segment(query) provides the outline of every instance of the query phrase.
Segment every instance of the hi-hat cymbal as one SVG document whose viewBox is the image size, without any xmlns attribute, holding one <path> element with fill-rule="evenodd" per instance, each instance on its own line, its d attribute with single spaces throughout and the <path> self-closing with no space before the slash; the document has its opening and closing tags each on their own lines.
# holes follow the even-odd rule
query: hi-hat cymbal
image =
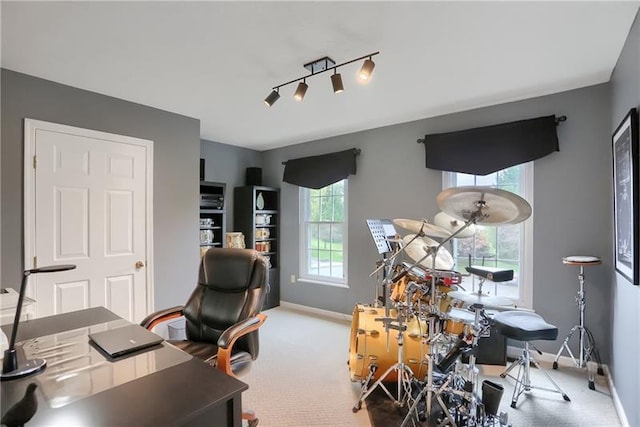
<svg viewBox="0 0 640 427">
<path fill-rule="evenodd" d="M 455 218 L 445 212 L 441 212 L 436 214 L 434 218 L 434 224 L 446 230 L 451 234 L 455 233 L 457 231 L 464 226 L 466 222 Z M 454 237 L 457 238 L 464 238 L 473 237 L 475 230 L 475 225 L 471 224 L 461 232 Z"/>
<path fill-rule="evenodd" d="M 437 204 L 441 210 L 458 219 L 467 220 L 475 216 L 478 223 L 487 224 L 517 224 L 530 217 L 532 210 L 528 202 L 516 194 L 503 190 L 490 187 L 474 186 L 464 186 L 462 187 L 454 187 L 443 190 L 437 197 Z"/>
<path fill-rule="evenodd" d="M 409 234 L 404 237 L 403 240 L 405 244 L 405 251 L 410 258 L 417 262 L 423 258 L 429 251 L 429 247 L 437 247 L 439 243 L 427 237 L 417 238 L 411 242 L 411 240 L 417 235 L 413 234 Z M 429 269 L 446 270 L 450 270 L 453 268 L 454 262 L 453 258 L 447 249 L 442 246 L 438 251 L 435 258 L 435 267 L 433 264 L 433 255 L 431 254 L 425 258 L 420 263 L 421 266 Z"/>
<path fill-rule="evenodd" d="M 405 229 L 415 234 L 419 234 L 422 228 L 423 233 L 428 236 L 440 238 L 445 238 L 449 237 L 451 233 L 444 229 L 436 225 L 430 224 L 423 220 L 423 221 L 408 219 L 393 219 L 393 223 L 397 226 L 401 228 Z"/>
<path fill-rule="evenodd" d="M 470 305 L 475 304 L 481 304 L 485 306 L 510 306 L 514 305 L 514 301 L 512 299 L 505 297 L 487 295 L 474 292 L 452 291 L 447 294 L 447 296 L 453 299 L 457 299 L 466 303 Z"/>
</svg>

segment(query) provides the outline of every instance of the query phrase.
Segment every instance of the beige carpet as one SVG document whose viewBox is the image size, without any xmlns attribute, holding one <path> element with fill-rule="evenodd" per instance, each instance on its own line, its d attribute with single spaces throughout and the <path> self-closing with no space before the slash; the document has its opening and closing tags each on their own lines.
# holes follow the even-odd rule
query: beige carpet
<svg viewBox="0 0 640 427">
<path fill-rule="evenodd" d="M 350 381 L 347 363 L 349 351 L 350 323 L 303 312 L 289 308 L 278 307 L 264 312 L 269 316 L 260 333 L 260 355 L 249 374 L 240 379 L 250 386 L 243 396 L 243 407 L 255 410 L 262 427 L 309 426 L 371 426 L 365 404 L 356 415 L 351 411 L 360 394 L 360 385 Z M 507 412 L 510 425 L 517 426 L 620 426 L 604 375 L 596 377 L 596 391 L 588 390 L 586 371 L 561 365 L 559 370 L 548 371 L 573 401 L 565 402 L 559 394 L 535 389 L 522 395 L 519 400 L 517 409 L 511 409 L 510 404 L 514 381 L 497 376 L 505 367 L 482 366 L 482 375 L 506 387 L 499 410 Z M 532 384 L 547 388 L 553 388 L 541 373 L 532 368 Z M 541 364 L 550 368 L 550 363 Z"/>
</svg>

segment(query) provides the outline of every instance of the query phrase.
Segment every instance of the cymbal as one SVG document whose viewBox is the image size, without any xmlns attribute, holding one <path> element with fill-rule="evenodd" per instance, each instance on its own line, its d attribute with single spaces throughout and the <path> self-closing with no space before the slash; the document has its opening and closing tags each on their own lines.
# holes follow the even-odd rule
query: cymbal
<svg viewBox="0 0 640 427">
<path fill-rule="evenodd" d="M 466 222 L 455 218 L 445 212 L 441 212 L 436 214 L 434 218 L 434 224 L 444 229 L 452 234 L 464 226 Z M 473 237 L 475 230 L 475 226 L 476 225 L 472 224 L 454 237 L 456 238 L 464 238 Z"/>
<path fill-rule="evenodd" d="M 475 216 L 477 221 L 483 224 L 517 224 L 529 218 L 532 212 L 531 207 L 525 199 L 513 193 L 503 190 L 490 187 L 474 186 L 465 186 L 461 187 L 454 187 L 443 190 L 437 197 L 437 203 L 440 209 L 455 218 L 465 221 Z"/>
<path fill-rule="evenodd" d="M 466 303 L 470 305 L 475 304 L 481 304 L 485 306 L 510 306 L 514 305 L 514 301 L 508 297 L 504 297 L 481 294 L 474 292 L 452 291 L 447 294 L 447 296 L 453 299 L 457 299 Z"/>
<path fill-rule="evenodd" d="M 403 240 L 405 244 L 405 251 L 410 258 L 417 262 L 425 256 L 428 252 L 430 247 L 437 247 L 439 243 L 427 237 L 419 237 L 412 242 L 408 243 L 417 235 L 413 234 L 409 234 L 404 237 Z M 447 248 L 441 247 L 438 251 L 435 258 L 435 269 L 440 270 L 450 270 L 453 268 L 454 262 L 453 258 Z M 419 263 L 420 265 L 428 269 L 433 269 L 433 255 L 431 254 Z"/>
<path fill-rule="evenodd" d="M 449 237 L 451 233 L 444 229 L 436 225 L 430 224 L 423 220 L 421 221 L 409 219 L 393 219 L 393 223 L 397 226 L 401 228 L 405 229 L 415 234 L 419 233 L 421 229 L 425 235 L 433 237 L 441 238 L 445 238 Z"/>
</svg>

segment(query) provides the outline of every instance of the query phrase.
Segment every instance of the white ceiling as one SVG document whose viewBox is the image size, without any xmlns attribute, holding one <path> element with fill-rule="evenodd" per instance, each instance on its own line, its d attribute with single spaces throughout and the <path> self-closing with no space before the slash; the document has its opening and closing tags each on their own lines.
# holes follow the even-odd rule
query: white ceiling
<svg viewBox="0 0 640 427">
<path fill-rule="evenodd" d="M 261 150 L 581 87 L 608 81 L 638 9 L 638 1 L 616 2 L 327 2 L 2 2 L 2 64 L 5 68 L 200 119 L 202 139 Z M 346 91 L 333 95 L 328 72 L 308 79 L 309 89 L 303 103 L 292 100 L 295 83 L 281 89 L 281 98 L 270 109 L 262 102 L 274 86 L 307 74 L 302 64 L 327 55 L 339 63 L 379 50 L 372 82 L 366 86 L 355 83 L 360 61 L 340 69 Z"/>
</svg>

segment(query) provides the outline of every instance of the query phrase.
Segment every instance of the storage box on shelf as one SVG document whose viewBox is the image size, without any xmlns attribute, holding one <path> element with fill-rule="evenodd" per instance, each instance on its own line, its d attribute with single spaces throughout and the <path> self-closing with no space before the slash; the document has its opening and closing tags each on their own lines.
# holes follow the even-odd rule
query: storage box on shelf
<svg viewBox="0 0 640 427">
<path fill-rule="evenodd" d="M 200 252 L 201 256 L 208 248 L 224 246 L 224 237 L 226 225 L 225 197 L 226 183 L 200 181 Z"/>
<path fill-rule="evenodd" d="M 271 308 L 280 305 L 279 263 L 279 189 L 262 186 L 244 186 L 234 188 L 234 230 L 244 233 L 246 247 L 255 249 L 263 255 L 270 263 L 269 277 L 270 289 L 264 308 Z"/>
</svg>

